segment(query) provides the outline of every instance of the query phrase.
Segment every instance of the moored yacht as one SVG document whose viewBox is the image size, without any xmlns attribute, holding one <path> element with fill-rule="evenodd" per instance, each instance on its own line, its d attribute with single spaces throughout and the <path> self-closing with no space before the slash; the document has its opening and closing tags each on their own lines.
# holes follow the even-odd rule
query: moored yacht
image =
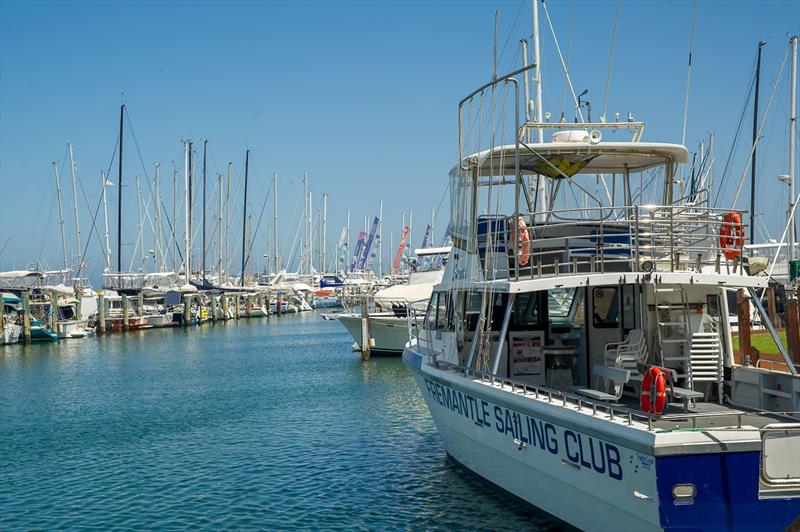
<svg viewBox="0 0 800 532">
<path fill-rule="evenodd" d="M 409 307 L 413 308 L 418 314 L 426 308 L 434 286 L 442 281 L 443 268 L 431 268 L 424 271 L 412 271 L 409 275 L 406 283 L 393 285 L 378 291 L 372 297 L 377 312 L 368 312 L 367 316 L 362 316 L 362 312 L 343 312 L 335 315 L 342 325 L 346 328 L 353 338 L 355 343 L 354 347 L 361 351 L 363 338 L 369 338 L 371 353 L 378 355 L 400 356 L 409 340 Z M 416 258 L 434 257 L 449 253 L 449 247 L 421 249 L 416 250 Z M 365 325 L 369 331 L 365 336 Z"/>
</svg>

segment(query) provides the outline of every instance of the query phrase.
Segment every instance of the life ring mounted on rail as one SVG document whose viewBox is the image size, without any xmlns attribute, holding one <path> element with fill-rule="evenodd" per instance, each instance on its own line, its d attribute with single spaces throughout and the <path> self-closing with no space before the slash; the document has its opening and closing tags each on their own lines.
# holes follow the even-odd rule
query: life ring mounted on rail
<svg viewBox="0 0 800 532">
<path fill-rule="evenodd" d="M 646 413 L 653 413 L 656 415 L 662 415 L 667 402 L 666 387 L 666 378 L 664 373 L 661 368 L 655 366 L 650 368 L 643 378 L 641 389 L 641 409 Z M 651 388 L 655 383 L 655 394 L 651 396 Z"/>
<path fill-rule="evenodd" d="M 517 261 L 520 266 L 527 266 L 530 260 L 530 238 L 528 232 L 528 228 L 523 217 L 519 216 L 517 220 L 517 247 Z"/>
<path fill-rule="evenodd" d="M 726 259 L 731 260 L 738 258 L 741 254 L 741 247 L 743 246 L 745 237 L 745 229 L 739 214 L 733 211 L 730 211 L 722 216 L 722 223 L 719 232 L 720 235 L 719 242 Z"/>
</svg>

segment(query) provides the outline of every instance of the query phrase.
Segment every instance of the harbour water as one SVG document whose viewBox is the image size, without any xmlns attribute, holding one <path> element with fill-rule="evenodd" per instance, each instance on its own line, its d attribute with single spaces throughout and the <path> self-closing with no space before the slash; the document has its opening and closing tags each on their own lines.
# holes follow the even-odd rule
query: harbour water
<svg viewBox="0 0 800 532">
<path fill-rule="evenodd" d="M 483 484 L 449 462 L 417 388 L 399 359 L 374 359 L 365 363 L 351 353 L 349 334 L 335 321 L 324 321 L 314 312 L 268 320 L 246 320 L 183 330 L 175 328 L 37 345 L 7 346 L 0 354 L 0 529 L 119 528 L 401 529 L 450 529 L 545 530 L 560 527 L 551 518 Z"/>
</svg>

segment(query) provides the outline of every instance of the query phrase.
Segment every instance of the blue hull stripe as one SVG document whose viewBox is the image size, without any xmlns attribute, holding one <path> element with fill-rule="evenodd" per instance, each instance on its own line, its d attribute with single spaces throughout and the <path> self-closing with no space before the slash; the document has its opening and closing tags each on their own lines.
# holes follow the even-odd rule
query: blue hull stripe
<svg viewBox="0 0 800 532">
<path fill-rule="evenodd" d="M 759 499 L 760 453 L 756 451 L 665 457 L 658 458 L 656 463 L 657 481 L 660 503 L 661 523 L 665 530 L 785 530 L 800 514 L 800 498 L 786 499 Z M 690 483 L 696 485 L 697 493 L 693 503 L 680 505 L 673 501 L 672 486 L 682 483 Z"/>
</svg>

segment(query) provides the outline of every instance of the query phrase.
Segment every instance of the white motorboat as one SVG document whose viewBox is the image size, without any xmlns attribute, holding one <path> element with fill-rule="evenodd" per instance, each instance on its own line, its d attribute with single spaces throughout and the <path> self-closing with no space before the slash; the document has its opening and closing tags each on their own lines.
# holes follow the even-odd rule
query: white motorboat
<svg viewBox="0 0 800 532">
<path fill-rule="evenodd" d="M 642 142 L 643 122 L 581 124 L 526 122 L 517 114 L 514 144 L 463 147 L 471 126 L 503 131 L 502 125 L 472 120 L 491 93 L 508 95 L 507 107 L 519 111 L 521 73 L 498 77 L 463 100 L 459 106 L 459 161 L 450 174 L 453 244 L 443 280 L 434 290 L 424 319 L 416 329 L 402 357 L 420 387 L 448 456 L 496 486 L 578 528 L 595 530 L 784 529 L 800 514 L 800 376 L 788 351 L 781 345 L 785 371 L 744 361 L 733 349 L 726 290 L 739 289 L 750 295 L 768 329 L 781 346 L 756 293 L 767 286 L 766 277 L 751 276 L 744 267 L 744 211 L 711 208 L 701 196 L 677 199 L 674 169 L 689 158 L 683 145 Z M 656 176 L 660 205 L 636 205 L 632 198 L 643 194 L 644 175 Z M 608 196 L 589 190 L 614 175 Z M 603 135 L 632 132 L 630 140 L 603 141 Z M 551 143 L 538 133 L 555 128 Z"/>
</svg>

